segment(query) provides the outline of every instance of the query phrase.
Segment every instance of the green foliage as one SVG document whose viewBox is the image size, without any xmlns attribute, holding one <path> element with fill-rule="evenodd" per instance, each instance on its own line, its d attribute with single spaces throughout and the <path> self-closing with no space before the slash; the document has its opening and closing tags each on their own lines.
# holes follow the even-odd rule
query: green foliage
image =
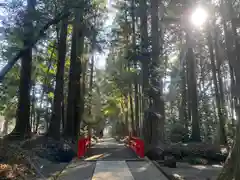
<svg viewBox="0 0 240 180">
<path fill-rule="evenodd" d="M 181 142 L 185 142 L 189 140 L 189 137 L 188 130 L 187 130 L 180 124 L 173 124 L 175 125 L 171 125 L 170 138 L 171 142 L 176 143 Z"/>
</svg>

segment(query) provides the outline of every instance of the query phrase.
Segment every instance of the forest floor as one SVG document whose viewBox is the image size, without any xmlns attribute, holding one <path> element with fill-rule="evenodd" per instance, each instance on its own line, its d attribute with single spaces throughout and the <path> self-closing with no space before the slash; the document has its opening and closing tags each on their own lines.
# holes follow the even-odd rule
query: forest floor
<svg viewBox="0 0 240 180">
<path fill-rule="evenodd" d="M 156 166 L 158 166 L 167 177 L 172 180 L 216 180 L 218 175 L 219 174 L 228 155 L 228 149 L 224 146 L 220 146 L 212 144 L 202 143 L 188 142 L 190 143 L 179 143 L 171 144 L 165 145 L 167 144 L 161 144 L 157 147 L 153 148 L 151 151 L 147 152 L 146 156 L 153 161 Z M 116 138 L 119 141 L 127 143 L 128 137 Z M 176 167 L 170 167 L 172 157 L 174 160 Z"/>
<path fill-rule="evenodd" d="M 163 171 L 169 176 L 173 178 L 171 179 L 178 180 L 216 180 L 218 175 L 220 172 L 222 168 L 222 166 L 218 164 L 214 165 L 192 165 L 188 163 L 181 162 L 177 162 L 177 167 L 175 168 L 169 168 L 165 166 L 161 165 L 160 166 Z"/>
<path fill-rule="evenodd" d="M 68 164 L 76 155 L 77 146 L 71 143 L 64 140 L 55 141 L 55 140 L 48 138 L 44 136 L 37 136 L 28 140 L 22 141 L 12 141 L 0 140 L 0 180 L 8 180 L 35 179 L 42 178 L 44 179 L 58 175 Z"/>
<path fill-rule="evenodd" d="M 155 149 L 148 153 L 148 157 L 156 162 L 156 163 L 167 176 L 174 180 L 215 180 L 220 172 L 226 158 L 228 154 L 226 147 L 213 145 L 209 144 L 199 143 L 188 143 L 186 144 L 182 143 L 171 145 L 166 147 L 160 146 L 162 147 L 156 147 Z"/>
</svg>

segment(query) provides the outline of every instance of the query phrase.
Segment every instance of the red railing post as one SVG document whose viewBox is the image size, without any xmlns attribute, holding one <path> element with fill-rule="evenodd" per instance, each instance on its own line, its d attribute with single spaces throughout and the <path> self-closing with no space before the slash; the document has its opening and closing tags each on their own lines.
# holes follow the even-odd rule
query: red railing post
<svg viewBox="0 0 240 180">
<path fill-rule="evenodd" d="M 144 158 L 144 144 L 143 140 L 139 140 L 139 148 L 140 146 L 139 151 L 139 156 L 142 158 Z"/>
<path fill-rule="evenodd" d="M 88 147 L 89 148 L 91 144 L 91 136 L 89 136 L 85 138 L 80 138 L 78 141 L 78 150 L 77 154 L 78 158 L 80 158 L 84 156 L 87 151 Z"/>
<path fill-rule="evenodd" d="M 79 139 L 78 142 L 78 154 L 77 152 L 78 158 L 81 158 L 84 154 L 84 140 L 83 139 Z"/>
<path fill-rule="evenodd" d="M 129 139 L 129 143 L 130 149 L 131 147 L 140 158 L 144 158 L 144 144 L 143 140 L 142 140 L 139 138 L 134 137 L 130 136 Z"/>
<path fill-rule="evenodd" d="M 83 157 L 85 155 L 86 151 L 86 139 L 84 137 L 83 142 Z"/>
</svg>

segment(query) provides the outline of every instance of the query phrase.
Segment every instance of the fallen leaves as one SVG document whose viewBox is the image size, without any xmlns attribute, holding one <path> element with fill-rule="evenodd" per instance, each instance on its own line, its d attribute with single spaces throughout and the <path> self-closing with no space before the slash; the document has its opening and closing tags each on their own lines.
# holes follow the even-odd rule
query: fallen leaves
<svg viewBox="0 0 240 180">
<path fill-rule="evenodd" d="M 1 158 L 0 165 L 0 175 L 1 179 L 12 180 L 18 179 L 17 180 L 25 179 L 26 175 L 33 174 L 33 172 L 30 167 L 28 163 L 25 158 L 24 154 L 26 154 L 23 149 L 21 149 L 18 145 L 10 143 L 6 143 L 1 146 L 0 151 Z"/>
</svg>

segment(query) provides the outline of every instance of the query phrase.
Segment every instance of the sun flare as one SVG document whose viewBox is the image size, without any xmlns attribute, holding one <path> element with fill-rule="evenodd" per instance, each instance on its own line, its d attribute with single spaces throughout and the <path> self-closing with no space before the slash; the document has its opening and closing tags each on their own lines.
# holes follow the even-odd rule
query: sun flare
<svg viewBox="0 0 240 180">
<path fill-rule="evenodd" d="M 193 12 L 191 16 L 191 20 L 190 18 L 192 24 L 197 27 L 200 27 L 204 25 L 207 20 L 208 16 L 208 15 L 207 11 L 203 8 L 201 7 L 197 7 L 199 8 L 196 8 Z"/>
</svg>

